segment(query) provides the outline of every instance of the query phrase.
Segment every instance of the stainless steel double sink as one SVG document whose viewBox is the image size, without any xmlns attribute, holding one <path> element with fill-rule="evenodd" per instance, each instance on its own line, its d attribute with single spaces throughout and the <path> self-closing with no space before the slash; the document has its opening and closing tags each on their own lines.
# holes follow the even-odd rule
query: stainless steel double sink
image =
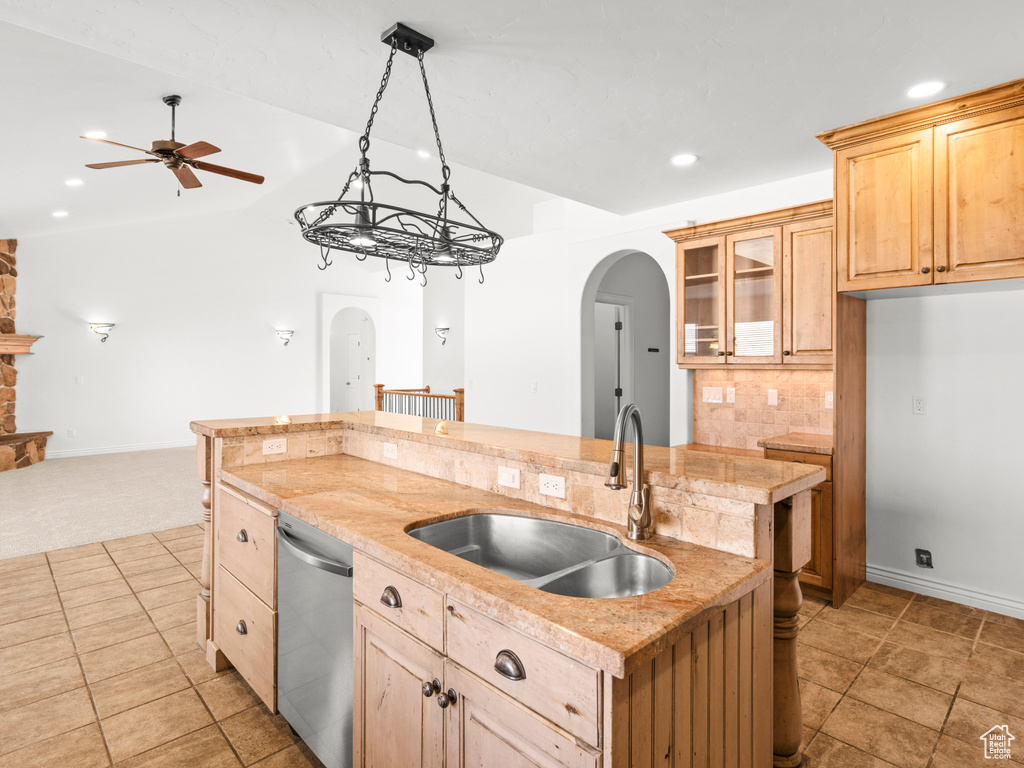
<svg viewBox="0 0 1024 768">
<path fill-rule="evenodd" d="M 574 525 L 502 512 L 469 510 L 466 515 L 425 525 L 408 531 L 408 535 L 434 547 L 548 593 L 577 597 L 608 598 L 642 595 L 662 587 L 673 578 L 673 571 L 657 559 L 627 548 L 614 535 Z"/>
</svg>

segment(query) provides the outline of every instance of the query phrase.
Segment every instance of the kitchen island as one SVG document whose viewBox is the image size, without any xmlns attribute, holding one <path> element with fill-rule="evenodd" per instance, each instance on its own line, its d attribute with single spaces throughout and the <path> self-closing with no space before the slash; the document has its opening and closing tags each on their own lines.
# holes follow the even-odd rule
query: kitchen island
<svg viewBox="0 0 1024 768">
<path fill-rule="evenodd" d="M 211 546 L 203 584 L 211 591 L 199 599 L 201 641 L 214 667 L 234 663 L 273 710 L 274 694 L 273 656 L 251 657 L 228 635 L 238 617 L 217 617 L 223 603 L 233 608 L 250 601 L 267 616 L 254 624 L 271 630 L 262 643 L 272 648 L 276 597 L 255 577 L 252 594 L 238 578 L 236 531 L 219 523 L 218 510 L 253 510 L 271 522 L 278 508 L 347 542 L 356 549 L 356 764 L 371 750 L 387 747 L 364 737 L 373 727 L 360 702 L 383 701 L 382 692 L 363 688 L 384 683 L 359 663 L 371 652 L 405 663 L 463 689 L 462 699 L 442 717 L 416 719 L 420 727 L 442 729 L 413 742 L 447 750 L 447 762 L 460 765 L 474 755 L 543 755 L 556 763 L 579 765 L 682 765 L 715 754 L 760 767 L 771 763 L 774 711 L 776 765 L 799 756 L 799 698 L 794 698 L 795 668 L 780 672 L 795 636 L 775 642 L 775 705 L 772 701 L 772 554 L 775 561 L 776 636 L 780 609 L 796 611 L 787 595 L 796 579 L 778 579 L 799 569 L 802 544 L 792 534 L 806 506 L 806 491 L 822 478 L 819 468 L 648 447 L 645 477 L 652 487 L 656 534 L 649 542 L 626 544 L 667 564 L 676 575 L 665 587 L 642 596 L 601 600 L 546 594 L 417 541 L 405 531 L 433 521 L 495 508 L 598 528 L 624 539 L 625 495 L 603 487 L 610 442 L 459 424 L 438 435 L 438 421 L 376 412 L 193 424 L 199 438 L 199 475 L 205 483 Z M 481 659 L 495 657 L 488 643 L 518 647 L 527 666 L 544 671 L 517 683 L 502 679 Z M 387 586 L 400 583 L 424 598 L 409 618 L 377 601 L 378 584 L 360 585 L 360 573 Z M 536 482 L 540 471 L 565 477 L 566 500 L 540 495 Z M 498 466 L 520 470 L 520 489 L 497 486 Z M 222 586 L 240 587 L 246 600 L 218 599 Z M 779 750 L 779 735 L 798 734 L 791 755 Z M 284 454 L 263 454 L 265 439 L 278 451 L 284 438 Z"/>
</svg>

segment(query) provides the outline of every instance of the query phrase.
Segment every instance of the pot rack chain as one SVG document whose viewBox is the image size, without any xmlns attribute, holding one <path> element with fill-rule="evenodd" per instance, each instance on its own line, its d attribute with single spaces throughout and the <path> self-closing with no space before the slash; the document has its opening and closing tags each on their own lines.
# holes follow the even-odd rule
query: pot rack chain
<svg viewBox="0 0 1024 768">
<path fill-rule="evenodd" d="M 447 164 L 440 136 L 435 112 L 424 63 L 424 53 L 421 48 L 417 54 L 417 58 L 426 97 L 442 171 L 441 195 L 439 199 L 438 217 L 443 221 L 447 221 L 447 200 L 449 193 L 450 168 Z"/>
</svg>

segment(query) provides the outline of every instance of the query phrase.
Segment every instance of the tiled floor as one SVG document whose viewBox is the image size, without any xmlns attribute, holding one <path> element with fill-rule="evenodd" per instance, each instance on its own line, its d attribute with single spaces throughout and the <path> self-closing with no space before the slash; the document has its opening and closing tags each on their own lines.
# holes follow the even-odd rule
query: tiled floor
<svg viewBox="0 0 1024 768">
<path fill-rule="evenodd" d="M 805 750 L 814 768 L 879 768 L 892 765 L 910 768 L 966 768 L 999 764 L 1024 765 L 1024 621 L 876 584 L 867 583 L 837 611 L 819 600 L 807 598 L 801 611 L 803 628 L 799 639 L 798 658 L 804 716 Z M 1011 743 L 1011 761 L 986 759 L 980 737 L 995 725 L 1006 725 L 1017 740 Z"/>
<path fill-rule="evenodd" d="M 196 599 L 202 552 L 202 533 L 197 525 L 173 530 L 0 561 L 0 768 L 28 768 L 36 766 L 163 768 L 305 767 L 320 765 L 279 716 L 272 716 L 233 670 L 214 674 L 196 644 Z"/>
</svg>

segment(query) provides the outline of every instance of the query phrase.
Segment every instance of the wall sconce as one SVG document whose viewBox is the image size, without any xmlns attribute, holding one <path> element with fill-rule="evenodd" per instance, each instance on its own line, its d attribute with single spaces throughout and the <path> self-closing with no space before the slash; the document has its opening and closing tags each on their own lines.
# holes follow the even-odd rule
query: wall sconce
<svg viewBox="0 0 1024 768">
<path fill-rule="evenodd" d="M 109 335 L 109 331 L 114 328 L 114 323 L 89 323 L 90 329 L 95 333 L 102 336 L 100 340 L 101 342 L 105 342 Z"/>
<path fill-rule="evenodd" d="M 439 327 L 434 329 L 436 334 L 442 341 L 442 347 L 446 342 L 446 338 L 448 334 L 450 329 L 447 327 Z"/>
<path fill-rule="evenodd" d="M 276 330 L 276 333 L 279 338 L 283 340 L 284 346 L 288 345 L 294 333 L 294 330 Z"/>
</svg>

